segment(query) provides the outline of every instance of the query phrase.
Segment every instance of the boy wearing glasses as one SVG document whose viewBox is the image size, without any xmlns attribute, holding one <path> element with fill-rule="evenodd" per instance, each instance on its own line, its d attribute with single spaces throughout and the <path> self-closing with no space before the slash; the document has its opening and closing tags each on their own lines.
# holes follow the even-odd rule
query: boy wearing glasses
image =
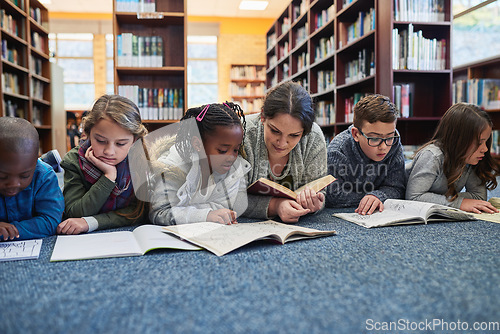
<svg viewBox="0 0 500 334">
<path fill-rule="evenodd" d="M 376 209 L 383 211 L 383 202 L 389 198 L 404 199 L 405 191 L 404 157 L 399 135 L 396 129 L 396 122 L 398 115 L 398 110 L 388 97 L 376 93 L 363 98 L 354 106 L 354 117 L 353 124 L 346 130 L 335 136 L 328 146 L 328 173 L 338 179 L 327 188 L 326 197 L 326 207 L 348 207 L 357 206 L 355 212 L 364 215 L 373 213 Z"/>
</svg>

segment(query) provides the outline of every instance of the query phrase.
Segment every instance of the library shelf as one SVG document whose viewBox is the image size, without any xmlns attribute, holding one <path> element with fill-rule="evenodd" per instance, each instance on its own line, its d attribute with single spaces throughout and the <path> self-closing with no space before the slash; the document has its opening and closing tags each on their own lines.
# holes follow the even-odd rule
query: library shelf
<svg viewBox="0 0 500 334">
<path fill-rule="evenodd" d="M 452 74 L 450 58 L 451 24 L 451 0 L 436 0 L 437 6 L 428 10 L 430 14 L 420 18 L 414 13 L 404 12 L 406 0 L 387 1 L 383 0 L 292 0 L 267 32 L 266 90 L 270 89 L 280 83 L 291 80 L 300 82 L 310 93 L 314 100 L 318 122 L 324 131 L 326 138 L 331 138 L 352 124 L 352 108 L 358 100 L 368 94 L 378 93 L 387 96 L 405 111 L 404 118 L 399 118 L 398 129 L 401 134 L 403 144 L 420 145 L 430 138 L 440 118 L 452 103 Z M 403 52 L 401 44 L 408 43 L 409 37 L 432 46 L 433 53 L 424 59 L 408 59 L 409 55 Z M 297 29 L 303 26 L 307 26 L 307 37 L 296 44 Z M 296 66 L 305 49 L 306 66 Z M 401 107 L 401 89 L 410 95 L 402 101 L 406 104 Z M 421 127 L 427 128 L 419 132 L 414 130 Z M 420 10 L 415 6 L 415 13 Z"/>
<path fill-rule="evenodd" d="M 230 95 L 233 102 L 240 105 L 245 114 L 260 112 L 265 94 L 266 72 L 266 66 L 263 64 L 232 64 L 230 72 Z"/>
<path fill-rule="evenodd" d="M 2 46 L 2 55 L 0 65 L 0 72 L 2 76 L 0 107 L 0 116 L 21 117 L 31 122 L 38 131 L 40 139 L 39 154 L 42 154 L 54 148 L 52 140 L 54 130 L 52 126 L 51 80 L 50 65 L 48 51 L 48 10 L 37 0 L 0 0 L 0 11 L 1 17 L 0 34 Z"/>
<path fill-rule="evenodd" d="M 141 112 L 141 118 L 151 132 L 160 127 L 177 121 L 183 116 L 187 103 L 187 13 L 186 0 L 154 0 L 154 6 L 141 10 L 137 7 L 125 7 L 130 6 L 129 2 L 114 0 L 113 5 L 113 30 L 115 47 L 114 62 L 115 93 L 128 97 L 137 104 Z"/>
</svg>

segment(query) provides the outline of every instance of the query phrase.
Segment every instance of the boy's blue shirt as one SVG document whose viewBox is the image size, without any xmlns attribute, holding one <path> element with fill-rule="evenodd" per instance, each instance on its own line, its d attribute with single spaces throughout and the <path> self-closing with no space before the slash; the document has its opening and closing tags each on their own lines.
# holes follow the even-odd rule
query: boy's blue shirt
<svg viewBox="0 0 500 334">
<path fill-rule="evenodd" d="M 0 221 L 13 224 L 18 230 L 20 237 L 13 240 L 24 240 L 28 239 L 41 238 L 55 234 L 58 225 L 61 221 L 64 208 L 64 200 L 62 192 L 59 187 L 57 177 L 51 166 L 38 159 L 32 181 L 29 186 L 15 196 L 9 197 L 0 196 Z"/>
<path fill-rule="evenodd" d="M 376 162 L 368 158 L 362 150 L 358 142 L 356 142 L 352 136 L 351 131 L 352 125 L 348 129 L 338 134 L 331 142 L 328 146 L 327 151 L 328 173 L 337 178 L 336 181 L 327 187 L 326 196 L 326 206 L 331 207 L 353 207 L 358 206 L 362 198 L 368 194 L 373 195 L 380 199 L 382 202 L 389 198 L 403 199 L 405 194 L 405 169 L 403 150 L 401 142 L 391 147 L 386 157 L 381 162 Z"/>
</svg>

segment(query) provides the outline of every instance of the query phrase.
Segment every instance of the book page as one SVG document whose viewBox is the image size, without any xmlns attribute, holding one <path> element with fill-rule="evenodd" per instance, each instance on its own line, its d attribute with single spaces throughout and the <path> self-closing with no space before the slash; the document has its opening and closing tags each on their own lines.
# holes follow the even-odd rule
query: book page
<svg viewBox="0 0 500 334">
<path fill-rule="evenodd" d="M 327 175 L 325 176 L 310 182 L 296 189 L 295 193 L 298 195 L 305 187 L 309 187 L 310 188 L 316 192 L 320 191 L 330 184 L 336 180 L 336 178 L 331 175 Z"/>
<path fill-rule="evenodd" d="M 137 256 L 143 254 L 131 231 L 116 231 L 118 232 L 95 233 L 76 235 L 58 235 L 50 261 L 57 261 L 101 258 L 125 256 Z"/>
<path fill-rule="evenodd" d="M 338 213 L 333 215 L 340 218 L 357 224 L 368 228 L 386 226 L 398 224 L 404 224 L 423 223 L 425 222 L 423 218 L 404 212 L 385 209 L 381 212 L 377 211 L 370 215 L 361 215 L 357 213 Z"/>
<path fill-rule="evenodd" d="M 500 223 L 500 213 L 496 213 L 490 214 L 486 213 L 482 213 L 480 214 L 471 214 L 473 217 L 479 220 L 482 220 L 496 223 Z"/>
<path fill-rule="evenodd" d="M 431 208 L 442 208 L 447 209 L 447 207 L 441 206 L 437 204 L 424 202 L 414 201 L 409 200 L 387 199 L 384 203 L 384 211 L 389 210 L 397 212 L 400 212 L 404 211 L 404 213 L 413 216 L 421 217 L 423 219 L 427 218 L 427 214 Z"/>
<path fill-rule="evenodd" d="M 32 240 L 10 241 L 0 243 L 0 261 L 24 260 L 27 259 L 38 259 L 40 252 L 42 243 L 42 239 L 36 239 Z"/>
<path fill-rule="evenodd" d="M 204 248 L 219 256 L 226 254 L 231 251 L 256 240 L 270 237 L 284 243 L 286 237 L 295 231 L 300 231 L 306 233 L 321 233 L 322 231 L 291 225 L 282 224 L 272 221 L 265 221 L 254 223 L 242 223 L 230 225 L 225 225 L 208 222 L 163 227 L 164 231 L 170 232 L 178 236 Z"/>
<path fill-rule="evenodd" d="M 182 241 L 177 238 L 162 231 L 163 226 L 155 225 L 143 225 L 136 228 L 133 233 L 141 250 L 141 253 L 144 254 L 149 251 L 154 249 L 167 248 L 185 250 L 201 250 L 202 248 L 196 246 L 188 242 Z"/>
</svg>

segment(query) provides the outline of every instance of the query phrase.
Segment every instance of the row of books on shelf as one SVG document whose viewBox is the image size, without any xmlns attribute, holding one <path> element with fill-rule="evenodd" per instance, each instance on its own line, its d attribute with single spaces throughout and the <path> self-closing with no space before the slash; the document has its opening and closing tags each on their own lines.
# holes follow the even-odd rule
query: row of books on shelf
<svg viewBox="0 0 500 334">
<path fill-rule="evenodd" d="M 347 27 L 347 38 L 348 44 L 354 40 L 367 34 L 375 29 L 375 8 L 369 8 L 371 9 L 367 12 L 360 11 L 356 20 L 352 24 Z"/>
<path fill-rule="evenodd" d="M 335 6 L 333 3 L 331 6 L 326 9 L 322 10 L 320 13 L 316 13 L 314 16 L 314 23 L 315 29 L 318 29 L 334 18 L 335 12 Z"/>
<path fill-rule="evenodd" d="M 163 56 L 164 42 L 162 36 L 138 36 L 131 33 L 123 33 L 117 36 L 117 48 L 118 66 L 129 67 L 163 67 Z"/>
<path fill-rule="evenodd" d="M 444 21 L 445 19 L 444 11 L 445 1 L 443 0 L 421 0 L 417 1 L 411 0 L 394 0 L 394 19 L 397 21 L 402 21 L 406 22 L 410 21 L 423 22 L 429 22 Z"/>
<path fill-rule="evenodd" d="M 261 83 L 257 85 L 247 84 L 243 86 L 241 86 L 235 83 L 231 83 L 230 85 L 231 95 L 236 96 L 264 96 L 265 94 L 265 84 Z"/>
<path fill-rule="evenodd" d="M 7 40 L 3 40 L 1 41 L 2 53 L 2 58 L 9 61 L 10 62 L 15 64 L 20 65 L 19 61 L 20 59 L 18 51 L 16 48 L 9 48 L 9 46 Z"/>
<path fill-rule="evenodd" d="M 31 45 L 36 49 L 44 53 L 48 53 L 46 51 L 45 41 L 46 43 L 46 37 L 45 37 L 41 35 L 37 32 L 36 31 L 32 31 L 31 34 Z"/>
<path fill-rule="evenodd" d="M 15 18 L 11 15 L 6 13 L 5 9 L 0 9 L 0 27 L 11 34 L 21 38 L 23 38 L 24 34 L 23 24 L 19 24 L 18 20 L 21 20 Z"/>
<path fill-rule="evenodd" d="M 295 46 L 297 46 L 301 44 L 308 39 L 308 26 L 307 21 L 303 26 L 297 29 L 295 42 Z"/>
<path fill-rule="evenodd" d="M 156 12 L 156 0 L 116 0 L 116 4 L 115 8 L 117 12 Z"/>
<path fill-rule="evenodd" d="M 472 103 L 477 105 L 486 110 L 500 110 L 500 79 L 485 79 L 477 78 L 479 79 L 458 80 L 453 83 L 452 90 L 452 95 L 453 103 L 462 102 Z"/>
<path fill-rule="evenodd" d="M 316 123 L 319 125 L 327 125 L 335 123 L 336 112 L 335 111 L 335 106 L 333 102 L 329 101 L 318 101 L 316 104 Z"/>
<path fill-rule="evenodd" d="M 393 50 L 392 61 L 394 70 L 408 69 L 409 70 L 442 70 L 446 69 L 446 53 L 447 44 L 445 39 L 438 40 L 435 38 L 429 39 L 424 37 L 421 30 L 414 32 L 413 24 L 409 24 L 407 29 L 400 30 L 394 27 L 392 34 Z"/>
<path fill-rule="evenodd" d="M 278 49 L 279 60 L 280 59 L 281 59 L 288 56 L 290 52 L 290 46 L 288 41 L 287 41 L 282 44 L 284 45 L 280 45 Z"/>
<path fill-rule="evenodd" d="M 182 88 L 141 88 L 137 85 L 122 85 L 118 87 L 118 94 L 126 97 L 133 101 L 138 106 L 143 120 L 177 120 L 181 118 L 183 114 L 184 96 L 184 92 Z"/>
<path fill-rule="evenodd" d="M 277 39 L 276 34 L 274 31 L 273 33 L 267 36 L 267 49 L 271 48 L 272 47 L 276 44 Z"/>
<path fill-rule="evenodd" d="M 15 74 L 7 72 L 3 72 L 2 75 L 2 79 L 1 83 L 3 92 L 15 94 L 21 94 L 20 82 L 19 76 Z"/>
<path fill-rule="evenodd" d="M 306 69 L 309 64 L 309 53 L 305 52 L 301 53 L 303 54 L 298 55 L 297 60 L 297 72 L 300 72 Z"/>
<path fill-rule="evenodd" d="M 321 38 L 315 48 L 315 62 L 328 57 L 334 54 L 335 49 L 334 46 L 334 37 L 333 35 L 327 38 Z"/>
<path fill-rule="evenodd" d="M 32 83 L 30 87 L 32 97 L 40 100 L 44 100 L 44 92 L 46 83 L 43 82 L 35 79 L 32 79 Z"/>
<path fill-rule="evenodd" d="M 245 114 L 249 114 L 259 112 L 261 111 L 263 103 L 263 100 L 259 98 L 260 99 L 234 99 L 233 97 L 233 103 L 237 104 L 241 107 Z"/>
<path fill-rule="evenodd" d="M 354 95 L 350 97 L 345 99 L 345 103 L 344 116 L 345 116 L 344 121 L 347 123 L 351 123 L 353 122 L 354 110 L 354 106 L 364 97 L 372 93 L 361 93 L 357 92 L 359 93 L 354 93 Z"/>
<path fill-rule="evenodd" d="M 233 66 L 230 73 L 231 79 L 236 80 L 266 80 L 266 71 L 265 66 L 246 65 L 244 66 Z"/>
<path fill-rule="evenodd" d="M 38 7 L 30 7 L 30 17 L 34 19 L 35 21 L 41 25 L 43 25 L 42 18 L 41 9 Z"/>
<path fill-rule="evenodd" d="M 24 118 L 24 109 L 22 105 L 18 105 L 18 103 L 9 99 L 5 100 L 4 98 L 3 109 L 3 114 L 6 116 L 11 117 L 15 117 Z"/>
<path fill-rule="evenodd" d="M 293 11 L 292 16 L 294 21 L 299 17 L 304 14 L 307 10 L 307 5 L 306 1 L 302 0 L 300 4 L 298 5 L 294 5 L 293 7 Z"/>
<path fill-rule="evenodd" d="M 321 70 L 317 72 L 317 85 L 318 93 L 320 93 L 331 90 L 335 88 L 335 79 L 334 70 Z"/>
<path fill-rule="evenodd" d="M 281 34 L 283 34 L 287 32 L 290 29 L 291 25 L 291 21 L 289 17 L 285 17 L 284 16 L 283 21 L 281 24 Z"/>
<path fill-rule="evenodd" d="M 41 76 L 43 75 L 43 63 L 42 59 L 35 57 L 32 55 L 30 55 L 30 68 L 32 71 L 34 73 Z"/>
<path fill-rule="evenodd" d="M 500 142 L 499 144 L 500 138 L 500 130 L 493 130 L 492 133 L 492 137 L 491 154 L 500 155 Z"/>
<path fill-rule="evenodd" d="M 399 111 L 400 117 L 407 118 L 413 116 L 413 107 L 414 87 L 414 83 L 402 83 L 400 84 L 394 84 L 393 89 L 393 101 Z"/>
<path fill-rule="evenodd" d="M 345 83 L 347 84 L 361 80 L 367 77 L 375 74 L 375 58 L 373 50 L 363 49 L 358 52 L 358 58 L 348 62 L 345 66 Z"/>
</svg>

